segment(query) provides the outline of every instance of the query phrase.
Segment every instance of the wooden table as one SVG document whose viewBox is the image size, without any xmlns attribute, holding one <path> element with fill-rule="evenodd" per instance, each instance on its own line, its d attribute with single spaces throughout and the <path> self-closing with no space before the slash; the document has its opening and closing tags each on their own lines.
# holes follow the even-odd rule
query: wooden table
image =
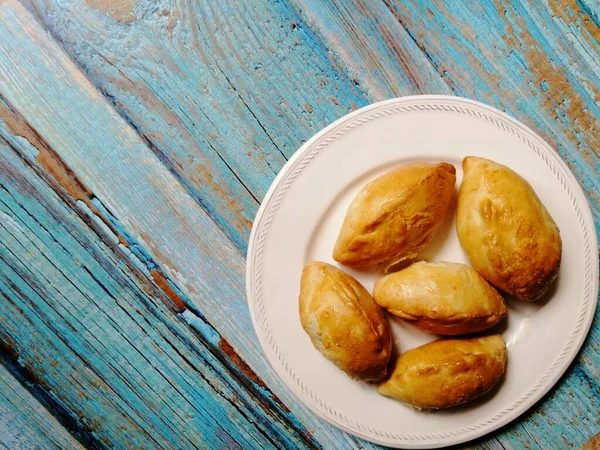
<svg viewBox="0 0 600 450">
<path fill-rule="evenodd" d="M 573 171 L 586 193 L 598 228 L 600 222 L 600 6 L 597 0 L 475 0 L 471 1 L 397 0 L 58 0 L 9 0 L 0 2 L 0 442 L 2 448 L 345 448 L 376 448 L 325 424 L 300 404 L 280 382 L 264 358 L 253 331 L 245 299 L 244 260 L 252 219 L 274 176 L 296 149 L 320 128 L 356 108 L 391 97 L 424 93 L 454 94 L 486 102 L 522 120 L 549 141 Z M 600 430 L 600 313 L 577 360 L 551 392 L 519 420 L 474 444 L 483 448 L 578 448 Z"/>
</svg>

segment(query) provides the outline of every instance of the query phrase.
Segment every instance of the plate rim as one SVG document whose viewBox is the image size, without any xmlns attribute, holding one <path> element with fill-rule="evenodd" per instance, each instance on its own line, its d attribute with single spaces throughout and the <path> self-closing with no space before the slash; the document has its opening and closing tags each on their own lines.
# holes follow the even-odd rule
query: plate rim
<svg viewBox="0 0 600 450">
<path fill-rule="evenodd" d="M 300 147 L 277 174 L 262 201 L 254 220 L 249 240 L 246 262 L 246 296 L 254 329 L 268 362 L 286 388 L 293 392 L 295 397 L 313 413 L 330 424 L 350 434 L 374 443 L 399 448 L 437 448 L 441 446 L 463 443 L 487 434 L 518 418 L 543 397 L 558 381 L 574 361 L 588 334 L 593 320 L 597 302 L 598 288 L 598 249 L 596 231 L 589 204 L 579 183 L 559 154 L 538 134 L 520 121 L 493 107 L 468 98 L 444 95 L 413 95 L 377 102 L 356 110 L 336 120 L 315 134 Z M 511 132 L 527 144 L 551 169 L 571 199 L 583 230 L 587 257 L 584 272 L 589 273 L 590 281 L 584 289 L 582 308 L 574 328 L 552 365 L 525 394 L 490 419 L 456 431 L 436 434 L 401 434 L 397 437 L 371 430 L 370 435 L 346 425 L 351 425 L 348 418 L 339 420 L 321 411 L 308 395 L 298 384 L 299 380 L 294 383 L 289 380 L 290 372 L 282 373 L 285 361 L 270 354 L 277 351 L 269 343 L 259 322 L 255 308 L 256 297 L 254 287 L 255 260 L 263 252 L 256 250 L 259 231 L 270 224 L 270 220 L 264 222 L 265 211 L 269 210 L 274 213 L 278 207 L 271 204 L 274 195 L 283 181 L 296 166 L 298 161 L 324 137 L 342 125 L 350 123 L 357 116 L 364 115 L 368 119 L 355 124 L 350 129 L 380 117 L 391 115 L 400 111 L 390 112 L 390 105 L 404 106 L 410 112 L 416 110 L 441 110 L 478 116 L 491 122 L 506 132 Z M 460 108 L 460 104 L 486 110 L 491 116 Z M 450 103 L 450 109 L 431 106 L 436 102 Z M 425 105 L 412 105 L 409 109 L 402 104 L 422 101 Z M 380 115 L 367 113 L 378 109 L 386 111 Z M 513 128 L 507 127 L 498 118 L 505 119 Z M 387 435 L 388 440 L 379 439 L 373 435 Z M 331 407 L 320 401 L 322 407 L 332 411 Z M 324 150 L 334 138 L 330 139 L 319 151 Z M 288 187 L 296 177 L 288 181 Z M 559 167 L 559 172 L 552 163 Z M 316 156 L 317 152 L 305 166 Z"/>
</svg>

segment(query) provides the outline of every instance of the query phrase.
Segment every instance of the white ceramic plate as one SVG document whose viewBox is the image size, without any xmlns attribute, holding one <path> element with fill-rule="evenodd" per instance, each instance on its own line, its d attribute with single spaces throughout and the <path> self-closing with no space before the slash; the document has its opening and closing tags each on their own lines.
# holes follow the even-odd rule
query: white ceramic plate
<svg viewBox="0 0 600 450">
<path fill-rule="evenodd" d="M 265 353 L 276 372 L 301 401 L 322 418 L 345 431 L 375 443 L 402 448 L 433 448 L 468 441 L 498 428 L 522 414 L 552 387 L 574 359 L 590 327 L 595 308 L 598 288 L 598 250 L 592 216 L 581 189 L 570 171 L 546 142 L 524 125 L 494 108 L 466 99 L 442 96 L 414 96 L 385 101 L 351 113 L 324 129 L 303 145 L 278 175 L 265 198 L 255 221 L 250 240 L 247 263 L 247 295 L 254 325 Z M 454 164 L 457 170 L 457 189 L 462 178 L 461 161 L 467 155 L 481 156 L 509 166 L 531 184 L 560 228 L 563 245 L 562 268 L 550 299 L 542 305 L 509 301 L 508 321 L 500 329 L 508 345 L 509 358 L 506 374 L 499 388 L 482 400 L 466 406 L 438 412 L 420 412 L 377 394 L 374 386 L 352 380 L 315 350 L 300 324 L 297 301 L 301 271 L 307 260 L 319 260 L 336 264 L 331 257 L 333 246 L 349 203 L 365 183 L 396 166 L 413 161 L 444 161 Z M 449 213 L 435 240 L 420 257 L 425 259 L 467 262 L 456 237 L 453 214 Z M 436 338 L 391 318 L 396 347 L 402 352 Z M 370 290 L 378 274 L 347 270 Z"/>
</svg>

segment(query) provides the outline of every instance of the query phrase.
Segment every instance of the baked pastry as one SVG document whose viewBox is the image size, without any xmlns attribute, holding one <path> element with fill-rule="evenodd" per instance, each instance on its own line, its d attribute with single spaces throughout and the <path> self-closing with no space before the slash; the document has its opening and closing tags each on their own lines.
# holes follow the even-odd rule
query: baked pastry
<svg viewBox="0 0 600 450">
<path fill-rule="evenodd" d="M 507 310 L 502 298 L 475 270 L 463 264 L 447 262 L 418 262 L 401 271 L 380 278 L 375 284 L 373 294 L 375 301 L 389 312 L 407 321 L 422 330 L 442 335 L 457 335 L 478 332 L 493 326 L 506 316 Z"/>
<path fill-rule="evenodd" d="M 302 274 L 299 302 L 300 319 L 304 329 L 311 339 L 314 347 L 335 364 L 355 379 L 374 382 L 381 381 L 386 375 L 392 347 L 392 339 L 389 324 L 382 311 L 365 288 L 354 278 L 334 266 L 321 262 L 309 262 L 305 267 Z"/>
<path fill-rule="evenodd" d="M 562 244 L 558 227 L 530 185 L 510 168 L 486 159 L 475 157 L 468 157 L 463 160 L 464 178 L 459 191 L 456 225 L 459 241 L 475 270 L 498 289 L 525 301 L 535 301 L 545 293 L 557 275 L 561 260 Z"/>
<path fill-rule="evenodd" d="M 415 257 L 418 251 L 429 243 L 442 222 L 451 200 L 455 183 L 455 167 L 446 163 L 414 163 L 405 165 L 383 175 L 364 186 L 352 202 L 347 212 L 333 252 L 333 258 L 342 264 L 352 267 L 364 267 L 384 264 L 388 267 L 402 260 Z"/>
<path fill-rule="evenodd" d="M 505 369 L 507 356 L 505 343 L 501 335 L 496 335 L 469 339 L 456 339 L 438 340 L 408 351 L 399 357 L 389 379 L 378 386 L 378 393 L 393 398 L 419 409 L 439 409 L 455 406 L 474 399 L 488 392 L 499 380 Z"/>
</svg>

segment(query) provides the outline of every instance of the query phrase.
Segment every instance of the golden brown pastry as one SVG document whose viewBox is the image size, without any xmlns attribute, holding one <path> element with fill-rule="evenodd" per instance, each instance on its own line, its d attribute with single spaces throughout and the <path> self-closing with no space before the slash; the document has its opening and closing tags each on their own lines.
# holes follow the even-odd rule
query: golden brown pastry
<svg viewBox="0 0 600 450">
<path fill-rule="evenodd" d="M 464 178 L 460 188 L 456 223 L 458 236 L 461 244 L 475 270 L 498 289 L 525 301 L 535 301 L 545 293 L 557 275 L 561 260 L 562 244 L 558 228 L 548 212 L 528 183 L 510 168 L 483 158 L 468 157 L 463 160 Z"/>
<path fill-rule="evenodd" d="M 355 279 L 338 268 L 322 262 L 309 262 L 305 267 L 302 274 L 299 304 L 301 323 L 316 349 L 355 379 L 376 382 L 386 377 L 392 345 L 392 339 L 389 325 L 382 311 L 365 288 Z"/>
<path fill-rule="evenodd" d="M 506 316 L 507 310 L 502 297 L 473 269 L 463 264 L 447 262 L 418 262 L 401 271 L 380 278 L 375 284 L 373 294 L 375 301 L 389 312 L 409 322 L 420 329 L 442 335 L 457 335 L 477 332 L 489 328 Z"/>
<path fill-rule="evenodd" d="M 389 379 L 378 386 L 378 392 L 420 409 L 439 409 L 455 406 L 474 399 L 488 392 L 499 380 L 505 369 L 507 355 L 505 343 L 501 335 L 496 335 L 469 339 L 458 339 L 438 340 L 408 351 L 399 357 Z"/>
<path fill-rule="evenodd" d="M 452 197 L 455 183 L 455 167 L 449 164 L 414 163 L 405 165 L 385 174 L 366 185 L 358 194 L 349 207 L 334 249 L 333 258 L 340 263 L 352 267 L 363 267 L 385 264 L 389 267 L 395 263 L 415 256 L 419 250 L 429 243 L 442 222 Z"/>
</svg>

